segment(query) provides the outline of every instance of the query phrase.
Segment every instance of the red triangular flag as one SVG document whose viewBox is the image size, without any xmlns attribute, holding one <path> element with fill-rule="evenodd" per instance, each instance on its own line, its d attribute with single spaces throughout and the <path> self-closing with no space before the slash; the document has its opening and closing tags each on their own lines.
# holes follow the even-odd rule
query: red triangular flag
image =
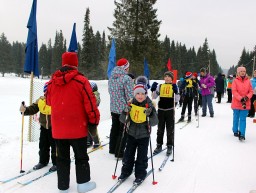
<svg viewBox="0 0 256 193">
<path fill-rule="evenodd" d="M 168 61 L 167 66 L 166 64 L 168 71 L 172 71 L 171 61 L 169 57 Z"/>
</svg>

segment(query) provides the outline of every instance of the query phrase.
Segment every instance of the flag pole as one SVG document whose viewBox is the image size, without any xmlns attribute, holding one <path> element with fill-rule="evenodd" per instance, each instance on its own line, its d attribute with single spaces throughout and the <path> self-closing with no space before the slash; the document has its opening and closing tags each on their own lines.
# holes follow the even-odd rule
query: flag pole
<svg viewBox="0 0 256 193">
<path fill-rule="evenodd" d="M 31 105 L 33 101 L 32 102 L 33 98 L 33 88 L 34 90 L 33 85 L 33 81 L 34 73 L 35 72 L 31 71 L 30 82 L 30 99 L 29 103 L 30 102 L 29 104 Z M 32 116 L 29 116 L 29 120 L 28 135 L 28 141 L 30 142 L 32 141 L 32 137 L 31 134 L 32 136 L 31 130 L 32 132 Z"/>
</svg>

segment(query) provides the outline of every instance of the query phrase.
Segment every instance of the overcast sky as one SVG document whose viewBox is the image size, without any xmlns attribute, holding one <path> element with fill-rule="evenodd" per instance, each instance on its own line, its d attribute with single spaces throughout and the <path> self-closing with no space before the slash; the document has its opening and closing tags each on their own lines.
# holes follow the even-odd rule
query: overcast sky
<svg viewBox="0 0 256 193">
<path fill-rule="evenodd" d="M 159 20 L 162 20 L 160 31 L 162 40 L 167 34 L 170 39 L 186 44 L 187 48 L 194 46 L 196 51 L 204 42 L 207 37 L 210 50 L 215 49 L 218 61 L 222 68 L 228 68 L 237 63 L 244 47 L 251 52 L 256 44 L 256 24 L 255 20 L 256 16 L 256 0 L 158 0 L 155 6 L 158 10 L 157 14 Z M 90 8 L 90 18 L 94 33 L 98 30 L 102 33 L 104 29 L 107 36 L 109 32 L 106 27 L 111 27 L 114 19 L 113 15 L 114 9 L 114 0 L 38 0 L 37 5 L 37 26 L 39 47 L 42 43 L 47 43 L 50 38 L 54 40 L 56 32 L 62 30 L 68 46 L 74 21 L 77 23 L 77 33 L 78 41 L 81 42 L 84 22 L 83 23 L 86 8 Z M 26 42 L 27 34 L 27 29 L 26 27 L 32 4 L 32 0 L 0 0 L 0 33 L 4 33 L 8 40 L 12 43 L 13 41 Z"/>
</svg>

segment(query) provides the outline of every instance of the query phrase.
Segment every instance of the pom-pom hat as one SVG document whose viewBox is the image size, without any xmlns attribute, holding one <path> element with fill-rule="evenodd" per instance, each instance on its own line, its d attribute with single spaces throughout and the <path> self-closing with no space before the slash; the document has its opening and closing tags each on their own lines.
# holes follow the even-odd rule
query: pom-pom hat
<svg viewBox="0 0 256 193">
<path fill-rule="evenodd" d="M 145 86 L 146 85 L 140 84 L 136 84 L 134 87 L 133 92 L 134 90 L 134 96 L 136 96 L 136 94 L 140 93 L 144 93 L 146 95 L 147 94 L 147 90 Z"/>
<path fill-rule="evenodd" d="M 78 65 L 78 58 L 77 53 L 73 52 L 66 52 L 62 54 L 62 66 L 68 66 L 66 65 L 71 66 L 77 67 Z"/>
<path fill-rule="evenodd" d="M 129 63 L 127 59 L 123 58 L 119 59 L 117 62 L 117 66 L 122 67 L 125 69 L 129 68 Z"/>
<path fill-rule="evenodd" d="M 185 77 L 185 78 L 189 78 L 192 77 L 192 72 L 186 72 Z"/>
</svg>

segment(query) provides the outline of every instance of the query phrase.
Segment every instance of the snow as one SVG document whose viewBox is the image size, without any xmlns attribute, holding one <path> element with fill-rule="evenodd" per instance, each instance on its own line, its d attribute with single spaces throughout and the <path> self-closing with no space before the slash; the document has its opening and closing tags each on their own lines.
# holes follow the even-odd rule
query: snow
<svg viewBox="0 0 256 193">
<path fill-rule="evenodd" d="M 168 161 L 161 173 L 158 169 L 165 156 L 165 151 L 154 157 L 155 179 L 158 183 L 157 185 L 152 185 L 152 176 L 151 174 L 135 192 L 148 193 L 154 192 L 163 193 L 169 192 L 178 193 L 249 193 L 249 191 L 256 188 L 256 129 L 252 118 L 247 118 L 247 123 L 246 140 L 242 143 L 232 134 L 232 111 L 225 95 L 225 97 L 220 105 L 213 101 L 215 114 L 214 118 L 206 117 L 199 117 L 199 127 L 197 128 L 198 123 L 195 116 L 192 117 L 192 123 L 180 130 L 182 123 L 175 125 L 175 158 L 174 162 Z M 28 105 L 29 99 L 29 91 L 30 79 L 20 78 L 10 75 L 0 78 L 1 101 L 0 122 L 1 127 L 0 132 L 0 181 L 18 175 L 20 171 L 21 128 L 22 124 L 22 118 L 19 111 L 20 102 L 24 100 Z M 100 193 L 107 192 L 117 180 L 113 180 L 112 177 L 116 163 L 115 156 L 108 154 L 108 145 L 90 154 L 91 177 L 97 184 L 97 188 L 91 193 Z M 51 167 L 51 162 L 47 167 L 8 183 L 0 184 L 0 193 L 58 193 L 56 172 L 45 177 L 26 186 L 23 186 L 17 183 L 40 175 L 47 171 Z M 101 121 L 98 128 L 101 139 L 104 143 L 108 142 L 107 136 L 109 135 L 111 124 L 109 102 L 109 95 L 107 89 L 107 80 L 102 81 L 96 81 L 98 85 L 102 100 L 100 105 Z M 27 171 L 38 162 L 38 142 L 27 142 L 27 127 L 28 117 L 25 117 L 25 127 L 23 154 L 23 170 Z M 71 165 L 70 188 L 70 193 L 76 193 L 76 187 L 74 161 Z M 135 175 L 131 175 L 125 183 L 118 188 L 115 192 L 120 193 L 126 192 L 132 184 Z M 152 147 L 154 149 L 156 145 L 156 135 L 157 127 L 154 127 L 151 135 Z M 180 117 L 181 107 L 176 110 L 176 121 Z M 119 161 L 117 169 L 116 176 L 120 175 L 121 161 Z M 149 159 L 148 171 L 151 168 L 151 163 Z"/>
</svg>

